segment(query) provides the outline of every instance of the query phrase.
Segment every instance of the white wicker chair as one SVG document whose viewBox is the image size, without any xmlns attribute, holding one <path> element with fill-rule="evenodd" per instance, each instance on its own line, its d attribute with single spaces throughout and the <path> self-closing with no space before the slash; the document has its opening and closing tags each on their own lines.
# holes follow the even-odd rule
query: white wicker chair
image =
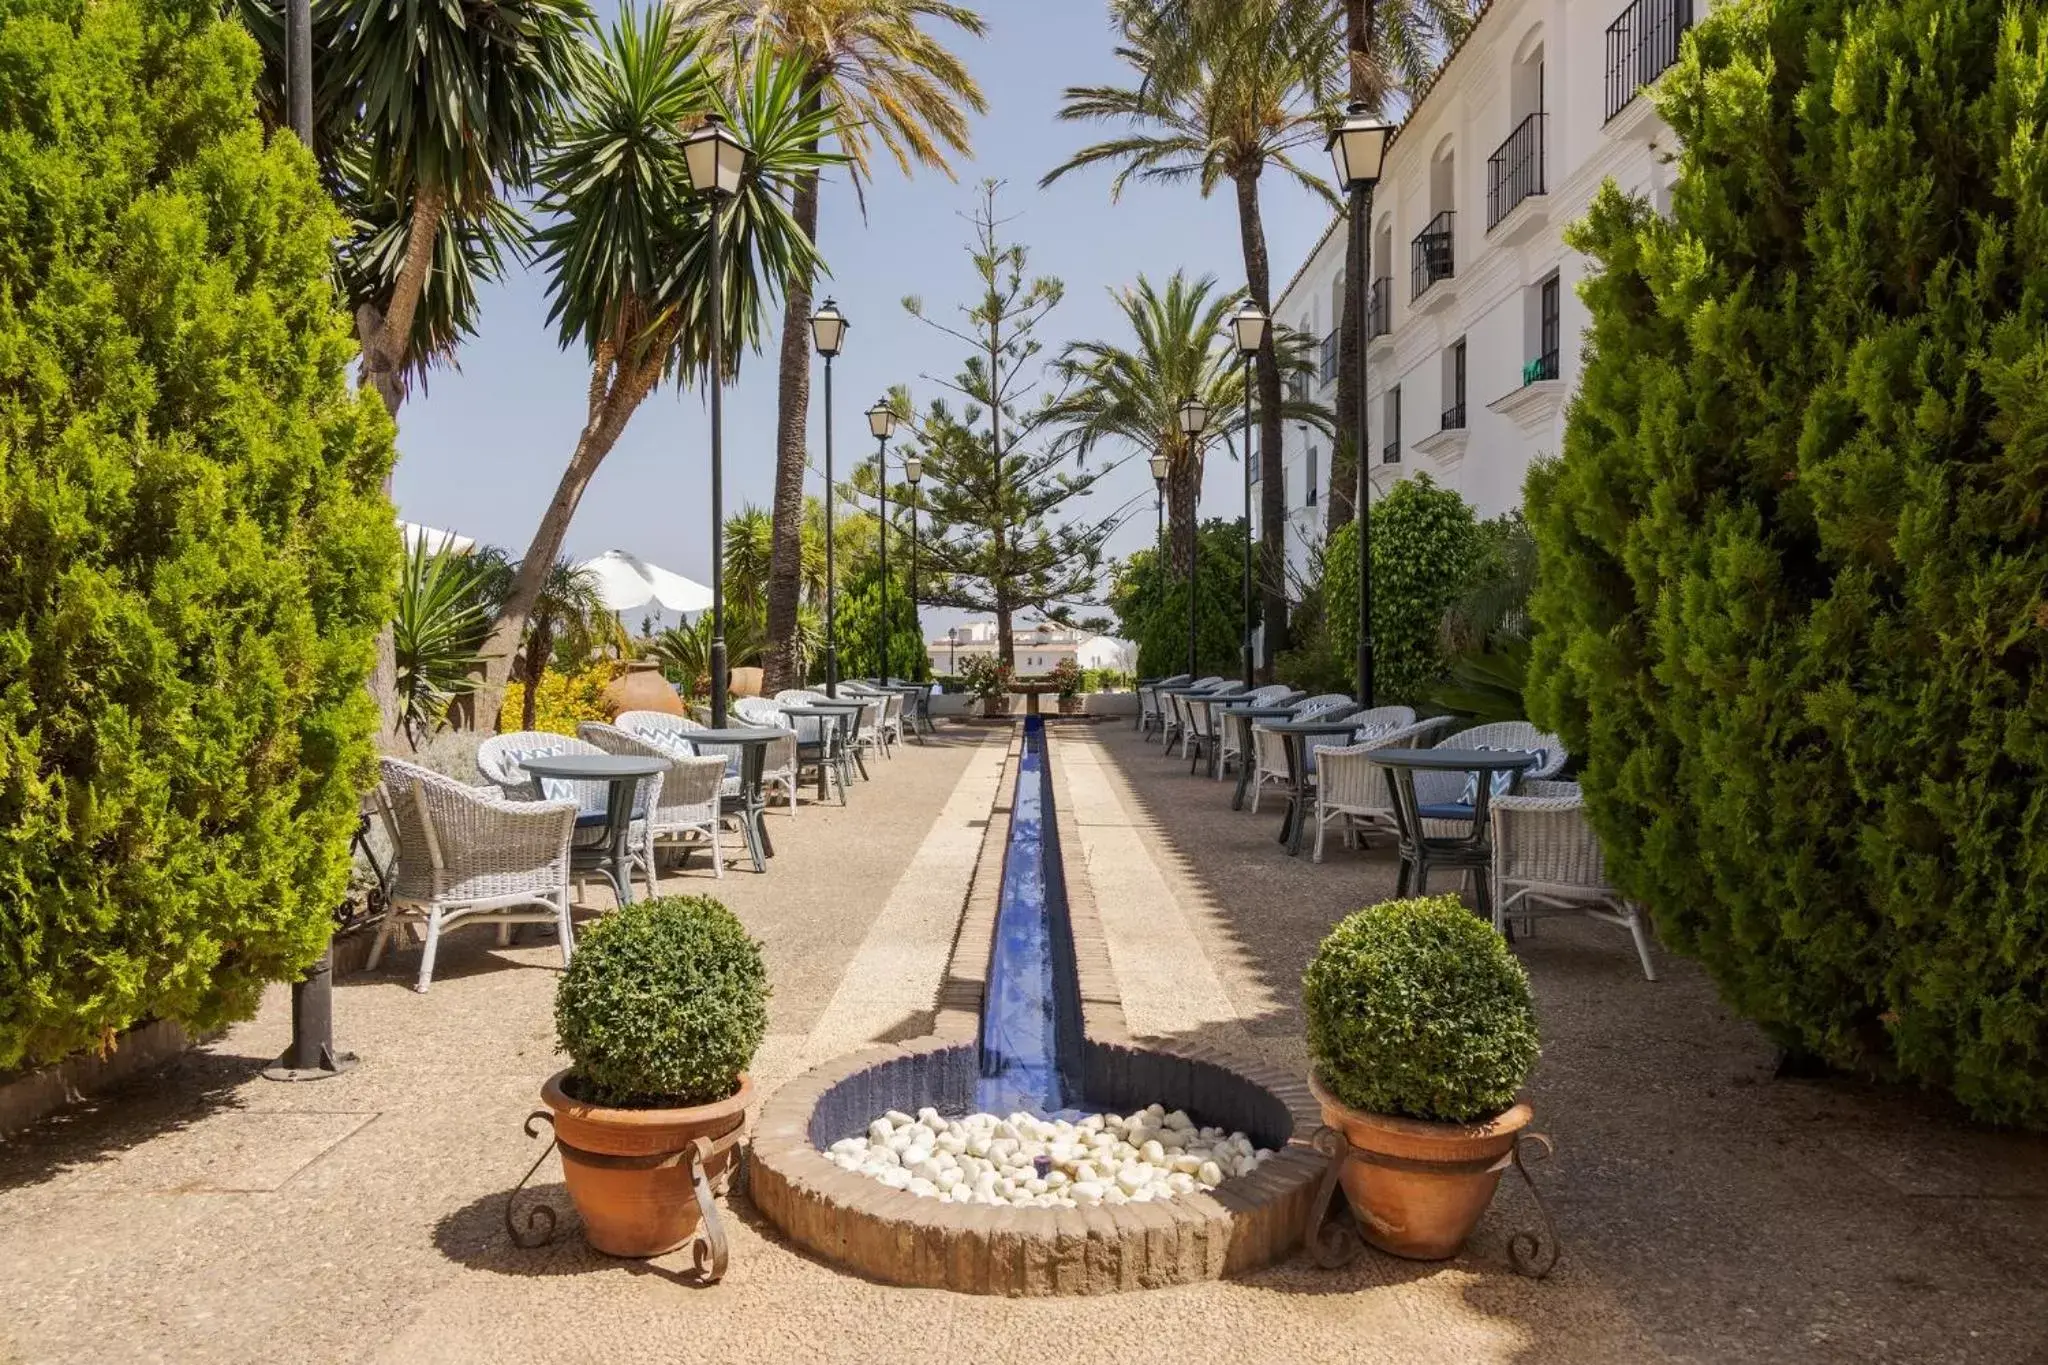
<svg viewBox="0 0 2048 1365">
<path fill-rule="evenodd" d="M 1242 685 L 1233 679 L 1213 678 L 1192 693 L 1171 695 L 1169 699 L 1173 715 L 1171 726 L 1172 733 L 1167 741 L 1166 752 L 1170 756 L 1175 742 L 1180 744 L 1184 755 L 1191 755 L 1196 735 L 1194 713 L 1188 702 L 1192 696 L 1210 697 L 1235 694 Z"/>
<path fill-rule="evenodd" d="M 507 800 L 573 799 L 579 807 L 574 844 L 585 852 L 601 845 L 608 807 L 609 784 L 595 780 L 534 779 L 521 765 L 521 758 L 575 754 L 600 754 L 606 751 L 582 738 L 549 732 L 519 731 L 489 737 L 480 743 L 475 760 L 479 772 L 498 787 Z M 652 842 L 644 815 L 659 804 L 661 777 L 658 773 L 637 783 L 633 805 L 635 814 L 627 840 L 633 861 L 645 877 L 650 895 L 655 894 L 655 871 L 651 858 Z"/>
<path fill-rule="evenodd" d="M 1496 929 L 1503 928 L 1509 919 L 1529 920 L 1541 915 L 1578 913 L 1629 929 L 1647 980 L 1658 980 L 1648 947 L 1648 930 L 1642 908 L 1608 884 L 1603 850 L 1584 814 L 1582 793 L 1577 782 L 1525 781 L 1517 794 L 1493 797 L 1489 804 L 1493 840 L 1493 909 Z"/>
<path fill-rule="evenodd" d="M 1542 751 L 1542 761 L 1518 775 L 1521 782 L 1553 778 L 1569 760 L 1569 752 L 1557 737 L 1540 731 L 1526 720 L 1480 725 L 1442 737 L 1435 743 L 1438 748 Z M 1470 832 L 1473 811 L 1464 796 L 1469 774 L 1453 771 L 1443 772 L 1419 771 L 1414 774 L 1416 798 L 1426 838 L 1457 838 Z"/>
<path fill-rule="evenodd" d="M 805 766 L 815 766 L 819 776 L 819 800 L 825 799 L 828 787 L 837 792 L 839 804 L 846 804 L 846 785 L 850 777 L 844 756 L 840 751 L 841 724 L 839 719 L 788 716 L 797 737 L 798 778 L 801 782 Z M 778 705 L 807 706 L 832 701 L 825 693 L 802 689 L 785 689 L 774 696 Z"/>
<path fill-rule="evenodd" d="M 579 809 L 574 801 L 511 801 L 488 789 L 469 786 L 419 766 L 388 757 L 381 759 L 377 806 L 397 855 L 387 907 L 368 956 L 368 967 L 375 969 L 393 932 L 404 922 L 424 923 L 424 944 L 415 990 L 424 993 L 430 988 L 441 933 L 469 922 L 498 924 L 502 941 L 510 924 L 554 923 L 565 966 L 574 950 L 570 911 L 570 849 Z"/>
<path fill-rule="evenodd" d="M 1227 721 L 1227 710 L 1212 708 L 1216 731 L 1215 742 L 1218 747 L 1217 780 L 1222 780 L 1233 759 L 1239 757 L 1238 726 Z M 1299 695 L 1290 684 L 1272 684 L 1260 687 L 1244 695 L 1244 701 L 1250 705 L 1259 707 L 1284 704 L 1287 699 Z"/>
<path fill-rule="evenodd" d="M 1326 827 L 1333 821 L 1343 820 L 1346 846 L 1354 846 L 1369 833 L 1396 833 L 1398 829 L 1385 770 L 1371 762 L 1371 755 L 1379 749 L 1427 747 L 1428 737 L 1452 722 L 1442 717 L 1415 721 L 1412 708 L 1383 706 L 1351 718 L 1360 722 L 1349 745 L 1325 747 L 1317 751 L 1316 832 L 1313 861 L 1322 862 Z"/>
<path fill-rule="evenodd" d="M 764 752 L 761 782 L 764 802 L 769 788 L 778 789 L 786 794 L 790 814 L 794 817 L 797 807 L 797 737 L 792 719 L 784 714 L 776 703 L 759 697 L 735 699 L 732 712 L 742 724 L 758 728 L 772 728 L 788 732 L 788 739 L 770 742 Z"/>
<path fill-rule="evenodd" d="M 1257 813 L 1262 789 L 1268 785 L 1287 787 L 1290 783 L 1290 773 L 1283 737 L 1261 724 L 1254 724 L 1252 732 L 1253 742 L 1253 768 L 1250 809 L 1253 814 Z"/>
<path fill-rule="evenodd" d="M 719 756 L 682 756 L 645 741 L 618 727 L 598 722 L 579 723 L 579 737 L 610 753 L 663 759 L 671 765 L 663 775 L 658 806 L 649 811 L 646 826 L 646 859 L 650 868 L 656 865 L 656 855 L 663 845 L 682 849 L 685 860 L 690 847 L 699 846 L 685 835 L 702 835 L 708 843 L 715 877 L 723 878 L 721 791 L 729 765 Z"/>
<path fill-rule="evenodd" d="M 1165 751 L 1169 756 L 1183 729 L 1185 718 L 1177 696 L 1163 697 L 1161 736 Z M 1209 675 L 1177 686 L 1192 691 L 1206 691 L 1224 680 L 1218 675 Z"/>
<path fill-rule="evenodd" d="M 1192 681 L 1189 675 L 1181 674 L 1142 684 L 1138 687 L 1139 707 L 1139 720 L 1138 727 L 1142 736 L 1148 737 L 1157 732 L 1163 732 L 1165 723 L 1159 692 L 1164 688 L 1180 686 Z"/>
</svg>

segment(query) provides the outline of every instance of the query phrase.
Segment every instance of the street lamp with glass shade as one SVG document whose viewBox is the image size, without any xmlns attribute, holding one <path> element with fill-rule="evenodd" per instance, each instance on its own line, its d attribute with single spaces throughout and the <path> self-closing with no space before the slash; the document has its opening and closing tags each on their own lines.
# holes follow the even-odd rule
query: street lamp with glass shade
<svg viewBox="0 0 2048 1365">
<path fill-rule="evenodd" d="M 1155 538 L 1155 551 L 1164 559 L 1164 486 L 1169 464 L 1168 457 L 1161 453 L 1153 453 L 1148 460 L 1150 471 L 1155 483 L 1155 508 L 1157 519 Z M 1163 581 L 1165 566 L 1163 561 L 1160 566 Z"/>
<path fill-rule="evenodd" d="M 1359 326 L 1359 366 L 1355 421 L 1356 508 L 1359 525 L 1360 584 L 1357 629 L 1358 640 L 1355 667 L 1359 702 L 1369 709 L 1374 703 L 1374 646 L 1371 633 L 1370 465 L 1367 457 L 1368 365 L 1368 280 L 1371 272 L 1369 230 L 1373 190 L 1382 173 L 1385 151 L 1396 129 L 1361 102 L 1353 102 L 1327 141 L 1337 180 L 1347 193 L 1349 226 L 1347 265 L 1351 289 L 1350 308 Z"/>
<path fill-rule="evenodd" d="M 1230 331 L 1241 361 L 1244 396 L 1244 449 L 1243 472 L 1245 534 L 1243 543 L 1241 649 L 1243 685 L 1248 692 L 1255 686 L 1255 667 L 1253 645 L 1252 547 L 1251 543 L 1252 511 L 1252 425 L 1253 362 L 1265 344 L 1269 328 L 1269 315 L 1248 298 L 1230 318 Z"/>
<path fill-rule="evenodd" d="M 919 585 L 918 544 L 917 524 L 918 520 L 918 508 L 917 491 L 922 479 L 923 465 L 921 457 L 909 454 L 903 461 L 904 476 L 911 489 L 910 507 L 911 519 L 910 527 L 911 539 L 911 596 L 914 616 L 919 603 L 918 590 Z M 920 649 L 924 638 L 919 620 Z M 912 672 L 916 666 L 912 661 Z"/>
<path fill-rule="evenodd" d="M 880 517 L 878 527 L 880 553 L 881 601 L 879 630 L 877 686 L 885 686 L 889 675 L 889 593 L 887 517 L 888 499 L 886 445 L 895 428 L 897 417 L 886 399 L 880 399 L 866 411 L 871 431 L 878 441 L 877 469 L 880 506 Z"/>
<path fill-rule="evenodd" d="M 827 595 L 825 615 L 825 688 L 828 697 L 837 698 L 838 663 L 836 640 L 835 505 L 836 491 L 834 471 L 832 362 L 840 352 L 849 323 L 836 307 L 835 301 L 828 296 L 821 308 L 808 319 L 815 349 L 824 360 L 824 501 Z"/>
<path fill-rule="evenodd" d="M 1210 412 L 1207 404 L 1198 397 L 1188 397 L 1177 408 L 1178 425 L 1188 444 L 1187 456 L 1192 476 L 1188 556 L 1188 643 L 1187 670 L 1191 678 L 1196 672 L 1197 641 L 1196 630 L 1195 575 L 1198 550 L 1198 508 L 1200 475 L 1196 459 L 1201 439 L 1208 426 Z"/>
<path fill-rule="evenodd" d="M 708 360 L 710 379 L 713 635 L 710 652 L 711 678 L 710 712 L 713 729 L 725 727 L 729 678 L 724 630 L 723 567 L 722 404 L 724 331 L 723 297 L 722 204 L 738 192 L 749 152 L 746 147 L 715 113 L 683 140 L 686 165 L 694 191 L 712 196 L 708 230 L 710 341 Z"/>
</svg>

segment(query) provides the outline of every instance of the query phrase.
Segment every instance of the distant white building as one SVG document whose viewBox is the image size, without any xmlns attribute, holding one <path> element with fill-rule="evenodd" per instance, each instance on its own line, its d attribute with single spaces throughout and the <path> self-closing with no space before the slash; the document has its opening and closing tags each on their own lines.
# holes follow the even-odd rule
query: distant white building
<svg viewBox="0 0 2048 1365">
<path fill-rule="evenodd" d="M 1013 646 L 1017 675 L 1028 676 L 1049 672 L 1063 659 L 1074 659 L 1079 667 L 1133 671 L 1137 650 L 1131 642 L 1041 622 L 1034 625 L 1018 625 L 1014 630 Z M 974 621 L 927 641 L 931 670 L 936 674 L 956 675 L 970 658 L 995 655 L 998 650 L 998 633 L 995 621 Z"/>
<path fill-rule="evenodd" d="M 1638 89 L 1671 65 L 1700 0 L 1493 0 L 1417 102 L 1390 147 L 1372 208 L 1366 443 L 1376 497 L 1419 470 L 1461 493 L 1486 518 L 1517 507 L 1528 466 L 1561 446 L 1565 400 L 1578 380 L 1585 311 L 1573 289 L 1587 267 L 1560 237 L 1607 179 L 1667 210 L 1671 132 Z M 1296 385 L 1335 405 L 1347 228 L 1340 213 L 1276 300 L 1275 320 L 1322 341 L 1319 374 Z M 1289 571 L 1303 576 L 1326 527 L 1330 441 L 1304 425 L 1285 430 L 1279 464 L 1288 516 Z"/>
</svg>

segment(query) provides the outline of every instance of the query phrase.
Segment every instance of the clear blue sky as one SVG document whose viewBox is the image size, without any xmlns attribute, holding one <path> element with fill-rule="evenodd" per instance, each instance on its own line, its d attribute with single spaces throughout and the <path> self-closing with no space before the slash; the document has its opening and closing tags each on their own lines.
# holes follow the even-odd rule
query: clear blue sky
<svg viewBox="0 0 2048 1365">
<path fill-rule="evenodd" d="M 1134 187 L 1112 205 L 1108 171 L 1080 172 L 1041 192 L 1036 180 L 1076 148 L 1112 131 L 1056 122 L 1060 91 L 1068 85 L 1122 81 L 1102 0 L 983 0 L 990 31 L 983 41 L 950 37 L 983 87 L 990 112 L 974 122 L 972 158 L 955 165 L 957 181 L 928 170 L 907 181 L 891 166 L 878 167 L 864 219 L 843 176 L 827 182 L 822 196 L 820 245 L 831 273 L 820 291 L 834 295 L 853 325 L 835 369 L 837 466 L 872 452 L 861 411 L 893 383 L 908 383 L 920 404 L 937 392 L 920 374 L 951 375 L 959 365 L 958 345 L 904 314 L 901 297 L 917 293 L 934 317 L 948 315 L 973 285 L 964 249 L 976 181 L 1003 178 L 1011 233 L 1030 247 L 1033 272 L 1061 278 L 1068 292 L 1041 331 L 1049 356 L 1070 339 L 1123 335 L 1107 291 L 1145 274 L 1160 281 L 1178 266 L 1236 288 L 1243 276 L 1234 202 L 1227 190 L 1205 200 L 1194 187 Z M 480 334 L 462 349 L 459 372 L 440 371 L 401 408 L 396 494 L 403 516 L 523 553 L 573 447 L 585 413 L 588 367 L 582 353 L 557 348 L 539 275 L 520 271 L 483 295 Z M 617 547 L 699 579 L 709 581 L 709 427 L 702 393 L 666 389 L 646 401 L 588 488 L 568 534 L 565 551 L 577 560 Z M 739 382 L 727 391 L 724 449 L 727 509 L 771 503 L 776 391 L 773 350 L 744 358 Z M 1326 224 L 1326 212 L 1302 190 L 1268 175 L 1263 194 L 1276 291 Z M 1144 507 L 1112 541 L 1116 555 L 1148 543 L 1153 533 L 1149 473 L 1133 458 L 1074 506 L 1100 517 L 1143 491 Z M 1212 456 L 1202 505 L 1209 515 L 1236 515 L 1243 499 L 1236 462 Z M 813 373 L 812 492 L 822 490 L 822 395 Z M 960 617 L 930 609 L 926 628 L 941 631 Z"/>
</svg>

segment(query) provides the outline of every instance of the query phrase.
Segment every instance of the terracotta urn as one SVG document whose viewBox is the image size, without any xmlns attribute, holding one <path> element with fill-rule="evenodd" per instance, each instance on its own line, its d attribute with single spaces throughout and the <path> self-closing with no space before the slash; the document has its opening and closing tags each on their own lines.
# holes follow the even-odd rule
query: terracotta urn
<svg viewBox="0 0 2048 1365">
<path fill-rule="evenodd" d="M 683 703 L 675 690 L 663 676 L 658 665 L 650 661 L 632 661 L 606 685 L 603 695 L 604 703 L 613 719 L 624 712 L 635 710 L 656 711 L 679 716 L 685 714 Z"/>
<path fill-rule="evenodd" d="M 734 667 L 729 670 L 728 678 L 730 694 L 736 697 L 756 697 L 761 696 L 764 676 L 762 668 L 756 667 Z"/>
<path fill-rule="evenodd" d="M 541 1097 L 552 1112 L 565 1181 L 591 1247 L 612 1256 L 641 1258 L 661 1255 L 692 1240 L 701 1221 L 688 1162 L 679 1155 L 699 1136 L 712 1140 L 716 1149 L 706 1176 L 718 1181 L 736 1160 L 738 1132 L 753 1094 L 749 1076 L 741 1072 L 736 1093 L 723 1100 L 695 1107 L 636 1109 L 611 1108 L 582 1102 L 563 1090 L 571 1071 L 565 1069 L 546 1080 Z M 731 1134 L 736 1140 L 719 1148 L 716 1140 Z"/>
<path fill-rule="evenodd" d="M 1343 1133 L 1352 1147 L 1367 1155 L 1346 1160 L 1338 1178 L 1366 1240 L 1383 1251 L 1408 1259 L 1441 1260 L 1457 1255 L 1488 1207 L 1520 1133 L 1534 1118 L 1529 1104 L 1519 1102 L 1496 1117 L 1469 1124 L 1424 1121 L 1354 1109 L 1337 1100 L 1312 1076 L 1309 1081 L 1326 1125 Z"/>
</svg>

